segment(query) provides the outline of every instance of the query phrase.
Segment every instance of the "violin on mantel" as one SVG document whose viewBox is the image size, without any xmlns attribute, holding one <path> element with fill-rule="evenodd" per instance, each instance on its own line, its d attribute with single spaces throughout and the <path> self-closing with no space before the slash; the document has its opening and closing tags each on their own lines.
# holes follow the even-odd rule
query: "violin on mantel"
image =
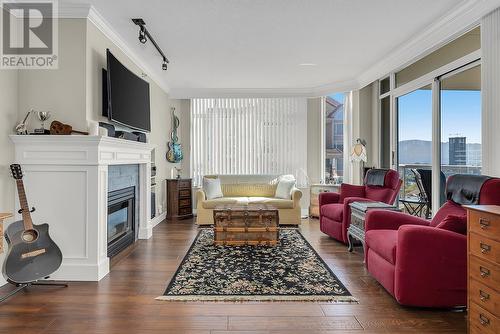
<svg viewBox="0 0 500 334">
<path fill-rule="evenodd" d="M 46 278 L 58 269 L 62 262 L 62 254 L 59 248 L 49 235 L 49 224 L 34 225 L 30 214 L 36 209 L 29 209 L 23 182 L 23 175 L 21 166 L 16 163 L 10 166 L 13 177 L 16 181 L 21 210 L 18 212 L 22 214 L 22 220 L 17 221 L 9 225 L 4 234 L 8 247 L 6 258 L 3 265 L 2 272 L 4 276 L 9 282 L 17 284 L 31 283 Z"/>
</svg>

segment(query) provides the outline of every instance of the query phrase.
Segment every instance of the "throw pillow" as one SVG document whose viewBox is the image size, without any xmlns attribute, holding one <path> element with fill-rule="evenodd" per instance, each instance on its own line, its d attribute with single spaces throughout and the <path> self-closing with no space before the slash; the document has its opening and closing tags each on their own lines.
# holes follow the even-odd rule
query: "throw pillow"
<svg viewBox="0 0 500 334">
<path fill-rule="evenodd" d="M 206 195 L 206 198 L 209 200 L 223 197 L 223 195 L 221 187 L 220 179 L 216 178 L 215 179 L 209 178 L 203 178 L 203 183 L 202 188 Z"/>
<path fill-rule="evenodd" d="M 450 231 L 465 235 L 467 234 L 467 216 L 465 215 L 448 215 L 435 227 L 437 228 L 444 229 Z"/>
<path fill-rule="evenodd" d="M 288 176 L 284 176 L 286 177 L 281 177 L 276 188 L 275 197 L 277 198 L 286 199 L 290 199 L 291 197 L 291 192 L 295 185 L 296 181 L 295 179 Z"/>
</svg>

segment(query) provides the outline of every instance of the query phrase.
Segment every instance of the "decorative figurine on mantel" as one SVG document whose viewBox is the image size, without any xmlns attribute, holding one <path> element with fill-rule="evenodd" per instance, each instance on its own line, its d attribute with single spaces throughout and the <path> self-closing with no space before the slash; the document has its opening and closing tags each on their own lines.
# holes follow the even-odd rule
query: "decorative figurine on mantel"
<svg viewBox="0 0 500 334">
<path fill-rule="evenodd" d="M 46 129 L 45 128 L 45 121 L 46 121 L 50 118 L 51 114 L 50 111 L 36 111 L 36 115 L 39 120 L 41 123 L 41 128 L 37 129 L 34 129 L 34 134 L 50 134 L 50 131 Z"/>
<path fill-rule="evenodd" d="M 168 144 L 168 150 L 166 156 L 167 161 L 173 163 L 177 163 L 182 161 L 183 157 L 182 146 L 178 142 L 179 139 L 177 135 L 177 130 L 179 126 L 180 122 L 178 118 L 175 114 L 175 107 L 172 107 L 171 109 L 172 125 L 171 140 Z"/>
</svg>

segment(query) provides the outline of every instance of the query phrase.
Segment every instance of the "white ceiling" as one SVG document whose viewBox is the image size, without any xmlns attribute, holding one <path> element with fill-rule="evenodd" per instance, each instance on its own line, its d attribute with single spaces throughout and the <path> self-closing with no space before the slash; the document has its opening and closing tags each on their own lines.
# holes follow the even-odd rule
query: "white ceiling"
<svg viewBox="0 0 500 334">
<path fill-rule="evenodd" d="M 320 86 L 352 81 L 375 64 L 389 56 L 391 52 L 441 18 L 456 6 L 467 1 L 459 0 L 243 0 L 82 0 L 95 8 L 135 54 L 145 62 L 148 68 L 155 71 L 154 76 L 170 89 L 180 91 L 211 89 L 229 90 L 240 89 L 308 89 Z M 161 70 L 161 59 L 150 43 L 142 46 L 138 40 L 138 29 L 129 19 L 141 16 L 146 22 L 148 29 L 171 61 L 167 72 Z M 301 63 L 313 63 L 317 66 L 300 66 Z"/>
</svg>

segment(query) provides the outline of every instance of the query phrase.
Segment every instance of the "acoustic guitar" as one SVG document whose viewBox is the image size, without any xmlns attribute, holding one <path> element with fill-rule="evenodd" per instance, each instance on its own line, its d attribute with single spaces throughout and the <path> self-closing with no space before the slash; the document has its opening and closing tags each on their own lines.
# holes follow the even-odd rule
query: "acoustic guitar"
<svg viewBox="0 0 500 334">
<path fill-rule="evenodd" d="M 23 176 L 21 166 L 16 163 L 10 166 L 13 177 L 16 181 L 21 210 L 18 211 L 22 214 L 22 220 L 13 223 L 9 225 L 4 234 L 8 247 L 6 258 L 3 265 L 2 272 L 4 276 L 9 282 L 17 284 L 31 283 L 47 277 L 54 272 L 60 267 L 62 260 L 62 254 L 59 248 L 51 238 L 49 234 L 49 228 L 48 224 L 35 225 L 32 220 L 31 215 L 35 208 L 29 209 L 22 178 Z"/>
</svg>

